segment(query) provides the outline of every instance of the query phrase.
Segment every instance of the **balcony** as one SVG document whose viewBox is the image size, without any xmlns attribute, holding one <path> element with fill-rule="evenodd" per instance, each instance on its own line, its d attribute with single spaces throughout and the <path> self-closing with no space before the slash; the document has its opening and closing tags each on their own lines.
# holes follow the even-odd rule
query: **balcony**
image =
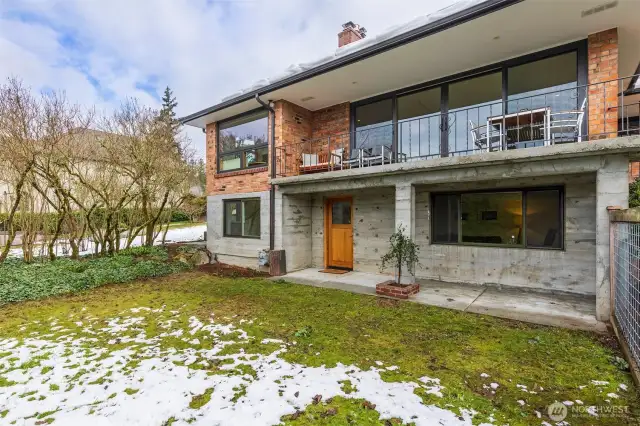
<svg viewBox="0 0 640 426">
<path fill-rule="evenodd" d="M 565 87 L 560 90 L 540 90 L 534 95 L 523 97 L 510 97 L 503 101 L 482 103 L 468 107 L 387 122 L 359 127 L 353 132 L 316 139 L 287 141 L 276 149 L 276 173 L 279 178 L 348 169 L 374 167 L 389 164 L 477 154 L 590 141 L 640 134 L 639 117 L 640 94 L 625 91 L 631 81 L 637 80 L 637 75 L 618 79 L 589 85 Z"/>
</svg>

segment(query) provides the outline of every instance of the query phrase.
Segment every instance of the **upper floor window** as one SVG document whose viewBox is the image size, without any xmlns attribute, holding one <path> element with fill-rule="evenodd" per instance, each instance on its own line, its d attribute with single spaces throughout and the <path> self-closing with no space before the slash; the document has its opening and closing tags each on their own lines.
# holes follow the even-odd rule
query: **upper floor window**
<svg viewBox="0 0 640 426">
<path fill-rule="evenodd" d="M 227 171 L 268 166 L 268 111 L 259 111 L 219 123 L 218 132 L 218 171 Z"/>
<path fill-rule="evenodd" d="M 391 98 L 359 106 L 355 108 L 355 147 L 358 149 L 369 149 L 381 146 L 385 146 L 390 149 L 393 142 L 393 131 L 392 127 L 393 119 L 393 106 Z"/>
<path fill-rule="evenodd" d="M 578 84 L 578 56 L 576 51 L 566 53 L 508 68 L 507 73 L 507 104 L 508 112 L 512 113 L 524 110 L 534 110 L 538 108 L 549 108 L 553 111 L 561 111 L 574 110 L 579 107 L 578 100 L 580 94 L 584 94 L 585 90 L 579 93 Z"/>
</svg>

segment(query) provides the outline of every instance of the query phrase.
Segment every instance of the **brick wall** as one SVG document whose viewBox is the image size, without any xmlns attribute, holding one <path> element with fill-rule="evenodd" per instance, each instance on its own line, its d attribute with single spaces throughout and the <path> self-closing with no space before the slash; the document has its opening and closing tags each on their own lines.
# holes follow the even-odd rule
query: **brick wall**
<svg viewBox="0 0 640 426">
<path fill-rule="evenodd" d="M 618 34 L 617 27 L 588 36 L 588 80 L 589 84 L 588 103 L 588 131 L 590 140 L 617 137 L 618 115 L 617 110 L 619 86 L 617 82 L 603 83 L 618 78 Z"/>
<path fill-rule="evenodd" d="M 350 105 L 348 102 L 326 108 L 313 112 L 312 137 L 314 139 L 322 138 L 330 136 L 344 134 L 350 132 Z"/>
<path fill-rule="evenodd" d="M 278 148 L 276 152 L 276 173 L 279 175 L 288 175 L 298 170 L 300 154 L 305 148 L 305 142 L 311 140 L 311 132 L 313 117 L 312 112 L 288 101 L 281 100 L 276 102 L 275 108 L 276 112 L 276 121 L 275 144 Z M 288 145 L 285 149 L 281 149 L 284 145 Z"/>
<path fill-rule="evenodd" d="M 330 148 L 331 152 L 342 147 L 348 157 L 350 142 L 350 103 L 343 103 L 316 111 L 313 114 L 312 139 L 316 141 L 317 149 L 327 152 L 329 143 L 331 144 Z"/>
</svg>

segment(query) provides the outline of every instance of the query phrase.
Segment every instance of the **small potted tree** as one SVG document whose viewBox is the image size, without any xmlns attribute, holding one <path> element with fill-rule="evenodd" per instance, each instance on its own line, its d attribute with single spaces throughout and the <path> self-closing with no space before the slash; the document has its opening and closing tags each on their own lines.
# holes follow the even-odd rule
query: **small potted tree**
<svg viewBox="0 0 640 426">
<path fill-rule="evenodd" d="M 419 248 L 415 243 L 405 232 L 405 227 L 399 225 L 397 229 L 390 237 L 390 246 L 388 251 L 381 259 L 381 263 L 380 268 L 381 272 L 388 266 L 393 267 L 394 271 L 395 279 L 376 285 L 376 294 L 402 299 L 408 299 L 409 296 L 416 294 L 419 290 L 419 284 L 416 284 L 413 275 L 415 267 L 419 264 L 418 254 Z M 408 278 L 407 283 L 402 282 L 403 274 L 403 267 L 406 267 L 406 271 L 411 274 Z"/>
</svg>

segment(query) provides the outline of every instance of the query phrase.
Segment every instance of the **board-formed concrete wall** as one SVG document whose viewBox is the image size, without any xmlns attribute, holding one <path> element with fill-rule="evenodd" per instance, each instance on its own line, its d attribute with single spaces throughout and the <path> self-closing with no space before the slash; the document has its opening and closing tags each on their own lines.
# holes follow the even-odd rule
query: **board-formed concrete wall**
<svg viewBox="0 0 640 426">
<path fill-rule="evenodd" d="M 276 218 L 276 248 L 280 248 L 284 249 L 287 263 L 287 271 L 289 272 L 307 268 L 311 266 L 312 262 L 312 198 L 310 194 L 287 195 L 282 196 L 278 194 L 276 196 L 276 216 L 282 215 Z M 280 231 L 280 237 L 277 235 Z"/>
<path fill-rule="evenodd" d="M 591 174 L 506 180 L 487 182 L 425 186 L 416 186 L 416 241 L 420 246 L 420 263 L 424 266 L 416 270 L 417 277 L 447 281 L 512 286 L 594 295 L 596 290 L 596 174 Z M 431 244 L 430 195 L 431 191 L 458 191 L 499 188 L 529 188 L 539 186 L 563 186 L 565 190 L 565 250 L 484 247 L 453 245 Z"/>
<path fill-rule="evenodd" d="M 382 187 L 350 192 L 330 193 L 324 193 L 314 194 L 312 200 L 312 267 L 324 267 L 324 205 L 326 197 L 348 195 L 353 197 L 353 214 L 354 270 L 365 272 L 379 273 L 380 258 L 388 249 L 390 237 L 394 229 L 395 205 L 395 189 L 391 187 Z"/>
<path fill-rule="evenodd" d="M 258 251 L 269 249 L 269 191 L 264 192 L 256 192 L 207 196 L 207 247 L 210 252 L 215 255 L 219 262 L 258 269 Z M 242 199 L 244 198 L 260 198 L 261 202 L 260 209 L 260 238 L 236 238 L 223 236 L 223 199 Z"/>
</svg>

